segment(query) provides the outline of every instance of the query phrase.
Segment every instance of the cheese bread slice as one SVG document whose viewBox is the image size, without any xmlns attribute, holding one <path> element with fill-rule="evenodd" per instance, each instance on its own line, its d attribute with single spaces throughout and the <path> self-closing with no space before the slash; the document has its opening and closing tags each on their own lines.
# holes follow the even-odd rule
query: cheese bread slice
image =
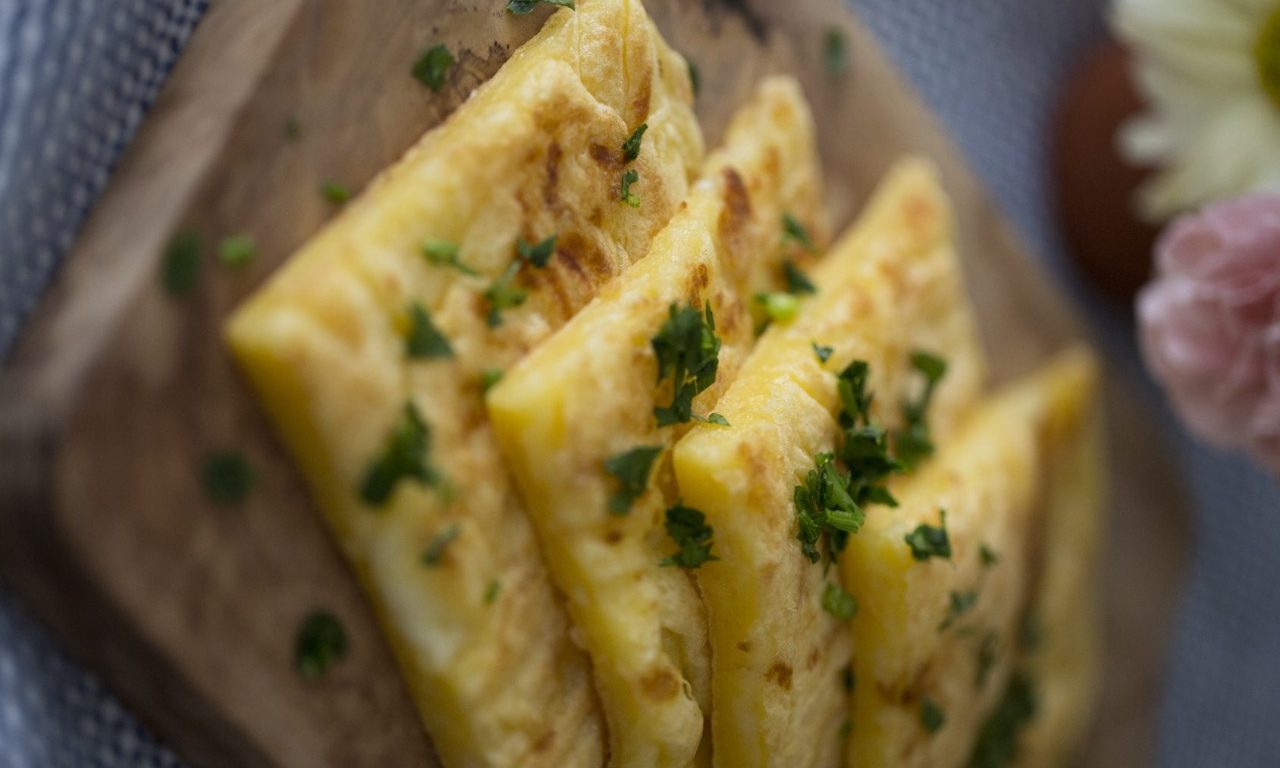
<svg viewBox="0 0 1280 768">
<path fill-rule="evenodd" d="M 1078 350 L 1064 355 L 1038 375 L 1031 385 L 1039 395 L 1039 433 L 1045 486 L 1040 505 L 1040 542 L 1034 553 L 1032 592 L 1026 610 L 1019 659 L 1019 676 L 1005 693 L 1004 710 L 990 723 L 974 768 L 998 765 L 988 759 L 1001 753 L 1000 735 L 1009 732 L 1009 720 L 1022 712 L 1025 725 L 1019 732 L 1010 766 L 1066 766 L 1081 745 L 1091 722 L 1100 685 L 1100 602 L 1097 564 L 1103 523 L 1104 475 L 1103 436 L 1097 396 L 1099 385 L 1096 363 L 1086 351 Z"/>
<path fill-rule="evenodd" d="M 793 280 L 808 256 L 783 225 L 786 218 L 820 244 L 826 233 L 812 121 L 798 85 L 790 78 L 766 80 L 733 120 L 722 148 L 713 154 L 682 208 L 654 242 L 649 255 L 626 272 L 568 324 L 510 371 L 487 399 L 494 430 L 516 476 L 545 551 L 547 562 L 591 657 L 610 733 L 611 765 L 638 768 L 678 768 L 709 763 L 711 746 L 704 734 L 704 719 L 710 707 L 710 658 L 703 607 L 691 573 L 667 561 L 679 548 L 664 529 L 667 510 L 679 501 L 669 467 L 668 450 L 693 416 L 707 417 L 755 341 L 749 304 L 756 293 L 784 289 L 789 261 Z M 684 417 L 673 416 L 661 425 L 655 412 L 678 400 L 673 382 L 660 371 L 659 338 L 680 324 L 677 318 L 691 323 L 695 346 L 703 333 L 713 332 L 718 344 L 717 362 Z"/>
<path fill-rule="evenodd" d="M 836 374 L 856 359 L 868 363 L 875 421 L 889 426 L 899 423 L 899 405 L 921 386 L 909 363 L 912 351 L 925 349 L 945 356 L 948 370 L 933 396 L 929 417 L 934 439 L 943 440 L 980 390 L 983 362 L 954 251 L 949 206 L 930 165 L 908 160 L 891 172 L 856 225 L 813 272 L 817 291 L 791 323 L 775 323 L 760 340 L 738 376 L 715 407 L 732 426 L 697 426 L 675 446 L 673 463 L 683 503 L 704 512 L 713 530 L 718 560 L 702 566 L 697 575 L 707 605 L 713 664 L 713 733 L 715 765 L 725 768 L 826 768 L 843 764 L 842 729 L 847 714 L 844 676 L 852 651 L 848 624 L 822 607 L 829 587 L 836 587 L 837 569 L 810 561 L 801 546 L 794 495 L 821 453 L 831 451 L 841 428 L 835 417 L 841 403 Z"/>
<path fill-rule="evenodd" d="M 1080 523 L 1053 520 L 1053 453 L 1081 445 L 1078 436 L 1065 435 L 1067 421 L 1076 429 L 1090 409 L 1093 371 L 1087 352 L 1069 354 L 984 404 L 919 472 L 892 487 L 900 506 L 875 509 L 840 557 L 845 587 L 860 603 L 852 623 L 855 649 L 849 764 L 869 767 L 942 768 L 967 766 L 976 747 L 983 754 L 1005 748 L 991 741 L 1017 734 L 1018 728 L 995 728 L 995 736 L 980 737 L 984 724 L 1012 688 L 1016 697 L 1029 670 L 1023 668 L 1020 646 L 1028 602 L 1052 596 L 1054 604 L 1085 614 L 1091 606 L 1088 590 L 1063 594 L 1062 589 L 1083 586 L 1078 577 L 1092 561 L 1073 559 L 1090 554 L 1071 542 L 1076 533 L 1053 536 L 1053 528 Z M 1041 682 L 1053 688 L 1053 700 L 1075 696 L 1076 683 Z M 1049 572 L 1066 564 L 1059 557 L 1072 557 L 1073 574 L 1066 579 Z M 1092 495 L 1092 485 L 1071 483 L 1070 495 Z M 928 547 L 920 535 L 940 534 L 944 546 Z M 1096 520 L 1096 513 L 1078 507 L 1081 518 Z M 1051 569 L 1037 576 L 1042 563 Z"/>
<path fill-rule="evenodd" d="M 547 577 L 528 520 L 492 437 L 483 402 L 483 388 L 586 304 L 601 287 L 641 255 L 675 211 L 703 160 L 686 64 L 661 41 L 639 3 L 625 0 L 580 0 L 575 11 L 561 10 L 452 116 L 379 177 L 233 316 L 226 331 L 229 344 L 310 485 L 311 491 L 379 615 L 435 746 L 447 768 L 599 766 L 605 761 L 605 733 L 585 654 L 572 642 L 565 613 Z M 639 208 L 618 199 L 624 168 L 638 172 Z M 634 160 L 623 146 L 642 124 L 648 126 Z"/>
</svg>

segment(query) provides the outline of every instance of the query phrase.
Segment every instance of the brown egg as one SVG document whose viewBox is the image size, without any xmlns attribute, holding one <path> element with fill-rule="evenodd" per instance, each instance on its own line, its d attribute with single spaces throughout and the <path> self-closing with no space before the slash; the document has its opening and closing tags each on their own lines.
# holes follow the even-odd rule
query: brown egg
<svg viewBox="0 0 1280 768">
<path fill-rule="evenodd" d="M 1070 254 L 1079 272 L 1093 288 L 1113 299 L 1129 304 L 1150 273 L 1152 249 L 1159 228 L 1139 220 L 1133 205 L 1134 191 L 1152 169 L 1135 167 L 1120 156 L 1116 137 L 1119 125 L 1145 108 L 1129 74 L 1129 53 L 1118 43 L 1110 40 L 1085 56 L 1069 79 L 1058 111 L 1053 157 L 1058 213 Z"/>
</svg>

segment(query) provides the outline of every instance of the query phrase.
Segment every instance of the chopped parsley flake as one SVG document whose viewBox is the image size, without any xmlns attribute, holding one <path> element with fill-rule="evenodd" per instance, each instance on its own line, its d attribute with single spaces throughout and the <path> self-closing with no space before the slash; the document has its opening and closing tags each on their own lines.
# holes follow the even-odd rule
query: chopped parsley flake
<svg viewBox="0 0 1280 768">
<path fill-rule="evenodd" d="M 941 525 L 937 527 L 922 523 L 918 525 L 915 530 L 905 536 L 904 540 L 910 548 L 914 559 L 918 561 L 925 561 L 931 558 L 950 560 L 952 554 L 952 550 L 946 526 L 946 510 L 940 510 Z"/>
<path fill-rule="evenodd" d="M 989 676 L 998 658 L 1000 647 L 999 636 L 994 632 L 988 632 L 983 638 L 979 647 L 976 669 L 975 680 L 976 687 L 980 689 L 984 687 Z"/>
<path fill-rule="evenodd" d="M 611 514 L 624 516 L 628 514 L 634 501 L 642 495 L 647 487 L 653 464 L 662 452 L 662 446 L 642 446 L 614 456 L 605 461 L 605 470 L 617 480 L 618 489 L 608 500 L 608 509 Z"/>
<path fill-rule="evenodd" d="M 679 548 L 678 552 L 660 561 L 660 565 L 696 569 L 706 562 L 720 559 L 711 554 L 713 529 L 705 523 L 705 515 L 700 511 L 677 503 L 666 511 L 665 529 Z"/>
<path fill-rule="evenodd" d="M 714 317 L 709 303 L 702 313 L 690 306 L 678 307 L 672 303 L 666 322 L 651 341 L 657 364 L 659 383 L 669 378 L 673 384 L 672 403 L 668 406 L 653 409 L 659 427 L 689 422 L 693 419 L 692 404 L 694 397 L 714 383 L 718 368 L 718 356 L 721 343 L 715 332 Z"/>
<path fill-rule="evenodd" d="M 631 190 L 632 185 L 638 182 L 639 178 L 638 170 L 633 169 L 629 169 L 622 174 L 620 190 L 620 200 L 631 207 L 636 208 L 640 207 L 640 199 Z"/>
<path fill-rule="evenodd" d="M 784 263 L 783 267 L 788 293 L 795 295 L 812 294 L 816 293 L 816 288 L 803 271 L 798 268 L 792 260 L 788 259 Z"/>
<path fill-rule="evenodd" d="M 939 625 L 938 630 L 943 631 L 951 627 L 954 623 L 975 606 L 978 598 L 978 593 L 973 590 L 965 592 L 959 592 L 951 591 L 947 615 Z"/>
<path fill-rule="evenodd" d="M 816 355 L 820 362 L 825 364 L 830 358 L 834 351 L 833 346 L 828 346 L 820 345 L 815 342 L 812 342 L 812 347 Z"/>
<path fill-rule="evenodd" d="M 989 547 L 986 543 L 982 543 L 979 548 L 979 552 L 981 563 L 984 568 L 989 568 L 999 563 L 999 557 L 996 552 Z"/>
<path fill-rule="evenodd" d="M 496 369 L 486 369 L 481 374 L 481 383 L 482 391 L 487 393 L 491 388 L 501 381 L 503 375 L 503 371 Z"/>
<path fill-rule="evenodd" d="M 517 251 L 520 258 L 538 268 L 545 268 L 556 250 L 557 235 L 553 235 L 535 244 L 527 242 L 521 238 L 517 238 Z"/>
<path fill-rule="evenodd" d="M 539 5 L 543 4 L 563 7 L 571 9 L 575 9 L 575 4 L 574 0 L 509 0 L 506 10 L 513 14 L 520 15 L 524 15 L 529 13 Z"/>
<path fill-rule="evenodd" d="M 360 497 L 368 504 L 379 507 L 386 504 L 400 480 L 410 479 L 432 488 L 442 488 L 444 484 L 443 478 L 439 471 L 428 463 L 430 444 L 430 430 L 415 406 L 410 402 L 405 405 L 400 419 L 388 437 L 382 452 L 369 467 L 359 490 Z"/>
<path fill-rule="evenodd" d="M 501 312 L 522 305 L 528 298 L 528 292 L 514 284 L 516 276 L 523 264 L 519 261 L 513 261 L 498 279 L 494 281 L 486 291 L 484 296 L 489 306 L 487 321 L 488 327 L 498 327 L 502 323 Z"/>
<path fill-rule="evenodd" d="M 789 293 L 775 292 L 756 294 L 755 299 L 756 303 L 761 306 L 769 322 L 787 323 L 795 319 L 799 312 L 800 302 L 796 296 Z"/>
<path fill-rule="evenodd" d="M 448 71 L 455 62 L 455 58 L 444 44 L 437 44 L 424 52 L 413 66 L 412 71 L 413 77 L 435 92 L 439 92 L 444 85 Z"/>
<path fill-rule="evenodd" d="M 257 252 L 255 241 L 250 236 L 241 234 L 228 237 L 221 242 L 218 249 L 218 257 L 221 262 L 228 267 L 239 268 L 247 265 L 253 261 Z"/>
<path fill-rule="evenodd" d="M 905 426 L 893 433 L 894 455 L 909 468 L 914 468 L 924 459 L 932 455 L 934 448 L 927 422 L 927 412 L 937 385 L 946 374 L 946 362 L 940 358 L 928 353 L 918 351 L 911 354 L 911 366 L 925 377 L 925 387 L 919 399 L 902 403 L 901 409 Z"/>
<path fill-rule="evenodd" d="M 945 715 L 938 705 L 928 697 L 924 697 L 921 701 L 920 720 L 921 724 L 929 734 L 934 734 L 941 730 L 945 723 Z"/>
<path fill-rule="evenodd" d="M 842 621 L 848 621 L 856 615 L 858 608 L 858 603 L 854 597 L 839 586 L 835 584 L 828 583 L 825 589 L 822 601 L 822 606 L 829 614 Z"/>
<path fill-rule="evenodd" d="M 329 669 L 345 656 L 347 649 L 347 637 L 344 627 L 337 617 L 327 611 L 314 611 L 305 618 L 298 631 L 295 643 L 295 667 L 300 676 L 308 680 L 315 680 L 325 675 Z"/>
<path fill-rule="evenodd" d="M 453 356 L 453 351 L 447 339 L 431 320 L 425 308 L 419 303 L 415 302 L 410 309 L 411 328 L 406 341 L 406 352 L 409 358 L 432 359 L 448 358 Z"/>
<path fill-rule="evenodd" d="M 447 548 L 460 536 L 460 526 L 456 522 L 448 525 L 444 528 L 429 542 L 422 555 L 422 563 L 428 566 L 434 566 L 439 564 L 443 557 Z"/>
<path fill-rule="evenodd" d="M 477 272 L 461 262 L 459 258 L 459 247 L 453 243 L 441 240 L 429 240 L 422 245 L 422 251 L 428 262 L 434 265 L 451 267 L 469 276 L 478 276 Z"/>
<path fill-rule="evenodd" d="M 219 505 L 230 505 L 242 502 L 257 483 L 257 476 L 242 454 L 235 451 L 220 451 L 211 455 L 206 461 L 204 475 L 206 490 L 210 498 Z"/>
<path fill-rule="evenodd" d="M 163 285 L 171 295 L 180 296 L 190 294 L 198 284 L 203 246 L 201 238 L 196 232 L 185 231 L 177 234 L 167 246 L 164 257 Z"/>
<path fill-rule="evenodd" d="M 488 585 L 484 594 L 484 603 L 487 605 L 491 605 L 495 603 L 500 592 L 501 588 L 501 582 L 497 579 L 492 579 Z"/>
<path fill-rule="evenodd" d="M 731 426 L 730 422 L 721 414 L 713 412 L 706 419 L 707 423 L 719 426 L 727 427 Z"/>
<path fill-rule="evenodd" d="M 1006 768 L 1016 763 L 1019 754 L 1020 740 L 1023 729 L 1034 720 L 1037 713 L 1037 704 L 1035 692 L 1030 680 L 1022 673 L 1015 673 L 995 710 L 990 714 L 980 730 L 973 754 L 967 768 Z"/>
<path fill-rule="evenodd" d="M 698 67 L 694 61 L 688 59 L 687 64 L 689 78 L 694 99 L 696 100 L 700 93 L 701 84 L 700 71 Z"/>
<path fill-rule="evenodd" d="M 783 213 L 783 239 L 792 241 L 809 253 L 816 253 L 817 249 L 813 242 L 806 228 L 791 213 Z"/>
<path fill-rule="evenodd" d="M 828 73 L 835 76 L 843 75 L 847 68 L 847 46 L 843 31 L 835 27 L 827 29 L 824 35 L 823 58 L 825 67 Z"/>
<path fill-rule="evenodd" d="M 798 525 L 797 538 L 806 557 L 815 564 L 821 559 L 818 544 L 825 533 L 830 561 L 846 546 L 848 536 L 857 533 L 865 518 L 865 507 L 872 504 L 895 506 L 897 502 L 883 484 L 888 475 L 900 469 L 900 465 L 889 456 L 885 431 L 870 423 L 869 412 L 872 396 L 865 388 L 870 368 L 864 361 L 854 361 L 839 374 L 837 389 L 842 403 L 838 419 L 842 432 L 837 452 L 820 454 L 815 459 L 815 467 L 793 493 Z"/>
<path fill-rule="evenodd" d="M 640 153 L 642 139 L 644 134 L 648 128 L 647 123 L 642 123 L 623 144 L 622 149 L 625 162 L 630 163 L 637 159 Z"/>
<path fill-rule="evenodd" d="M 352 196 L 350 189 L 346 186 L 335 182 L 325 182 L 321 188 L 321 192 L 325 199 L 335 205 L 342 205 L 348 202 Z"/>
</svg>

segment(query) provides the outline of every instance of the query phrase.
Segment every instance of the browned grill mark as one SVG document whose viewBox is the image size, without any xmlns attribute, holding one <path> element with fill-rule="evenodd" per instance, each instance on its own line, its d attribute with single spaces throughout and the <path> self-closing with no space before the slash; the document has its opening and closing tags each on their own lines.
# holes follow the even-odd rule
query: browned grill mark
<svg viewBox="0 0 1280 768">
<path fill-rule="evenodd" d="M 809 654 L 807 661 L 807 669 L 812 670 L 816 668 L 821 658 L 820 648 L 814 647 Z"/>
<path fill-rule="evenodd" d="M 741 641 L 736 644 L 736 648 L 741 651 L 745 653 L 750 653 L 752 646 L 749 641 Z"/>
<path fill-rule="evenodd" d="M 793 669 L 789 665 L 781 661 L 776 661 L 769 669 L 766 674 L 766 679 L 772 682 L 785 690 L 791 690 Z"/>
<path fill-rule="evenodd" d="M 653 77 L 651 68 L 646 59 L 639 71 L 635 72 L 633 76 L 638 79 L 639 89 L 632 103 L 634 118 L 637 125 L 648 117 L 651 107 Z"/>
<path fill-rule="evenodd" d="M 605 540 L 607 544 L 615 545 L 619 543 L 623 540 L 624 536 L 622 532 L 618 530 L 610 530 L 605 535 Z"/>
<path fill-rule="evenodd" d="M 744 231 L 752 215 L 752 207 L 749 193 L 741 175 L 732 167 L 723 170 L 723 198 L 725 205 L 721 212 L 717 225 L 719 235 L 732 252 L 736 250 L 735 246 L 744 236 Z"/>
<path fill-rule="evenodd" d="M 664 701 L 675 697 L 681 689 L 680 683 L 673 671 L 667 668 L 655 668 L 641 678 L 639 682 L 642 691 L 651 698 L 657 701 Z"/>
<path fill-rule="evenodd" d="M 545 163 L 546 177 L 543 189 L 543 198 L 548 207 L 554 209 L 558 208 L 560 203 L 558 191 L 559 177 L 559 167 L 563 152 L 559 143 L 553 141 L 548 150 Z"/>
<path fill-rule="evenodd" d="M 623 164 L 623 158 L 620 147 L 616 150 L 612 150 L 604 146 L 597 143 L 592 143 L 589 147 L 589 155 L 596 163 L 609 170 L 620 170 Z"/>
<path fill-rule="evenodd" d="M 544 734 L 531 746 L 531 751 L 536 754 L 544 753 L 550 750 L 555 745 L 556 737 L 555 729 L 551 729 Z"/>
</svg>

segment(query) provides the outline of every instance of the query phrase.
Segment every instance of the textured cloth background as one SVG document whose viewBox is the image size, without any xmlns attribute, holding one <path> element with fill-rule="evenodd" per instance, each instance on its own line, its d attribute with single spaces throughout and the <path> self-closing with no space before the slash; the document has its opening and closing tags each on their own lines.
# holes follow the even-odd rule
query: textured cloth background
<svg viewBox="0 0 1280 768">
<path fill-rule="evenodd" d="M 71 241 L 208 0 L 0 0 L 0 359 Z M 1196 558 L 1170 669 L 1160 746 L 1161 766 L 1276 766 L 1280 757 L 1280 593 L 1280 487 L 1239 460 L 1214 454 L 1174 435 L 1184 455 L 1198 510 Z M 849 0 L 943 121 L 1002 204 L 1059 277 L 1071 285 L 1050 213 L 1046 138 L 1058 87 L 1068 64 L 1102 32 L 1099 0 Z M 0 768 L 84 766 L 176 766 L 181 762 L 146 733 L 123 707 L 89 675 L 64 658 L 46 634 L 0 591 Z M 1130 327 L 1097 306 L 1093 317 L 1109 340 L 1111 363 L 1138 374 Z"/>
</svg>

